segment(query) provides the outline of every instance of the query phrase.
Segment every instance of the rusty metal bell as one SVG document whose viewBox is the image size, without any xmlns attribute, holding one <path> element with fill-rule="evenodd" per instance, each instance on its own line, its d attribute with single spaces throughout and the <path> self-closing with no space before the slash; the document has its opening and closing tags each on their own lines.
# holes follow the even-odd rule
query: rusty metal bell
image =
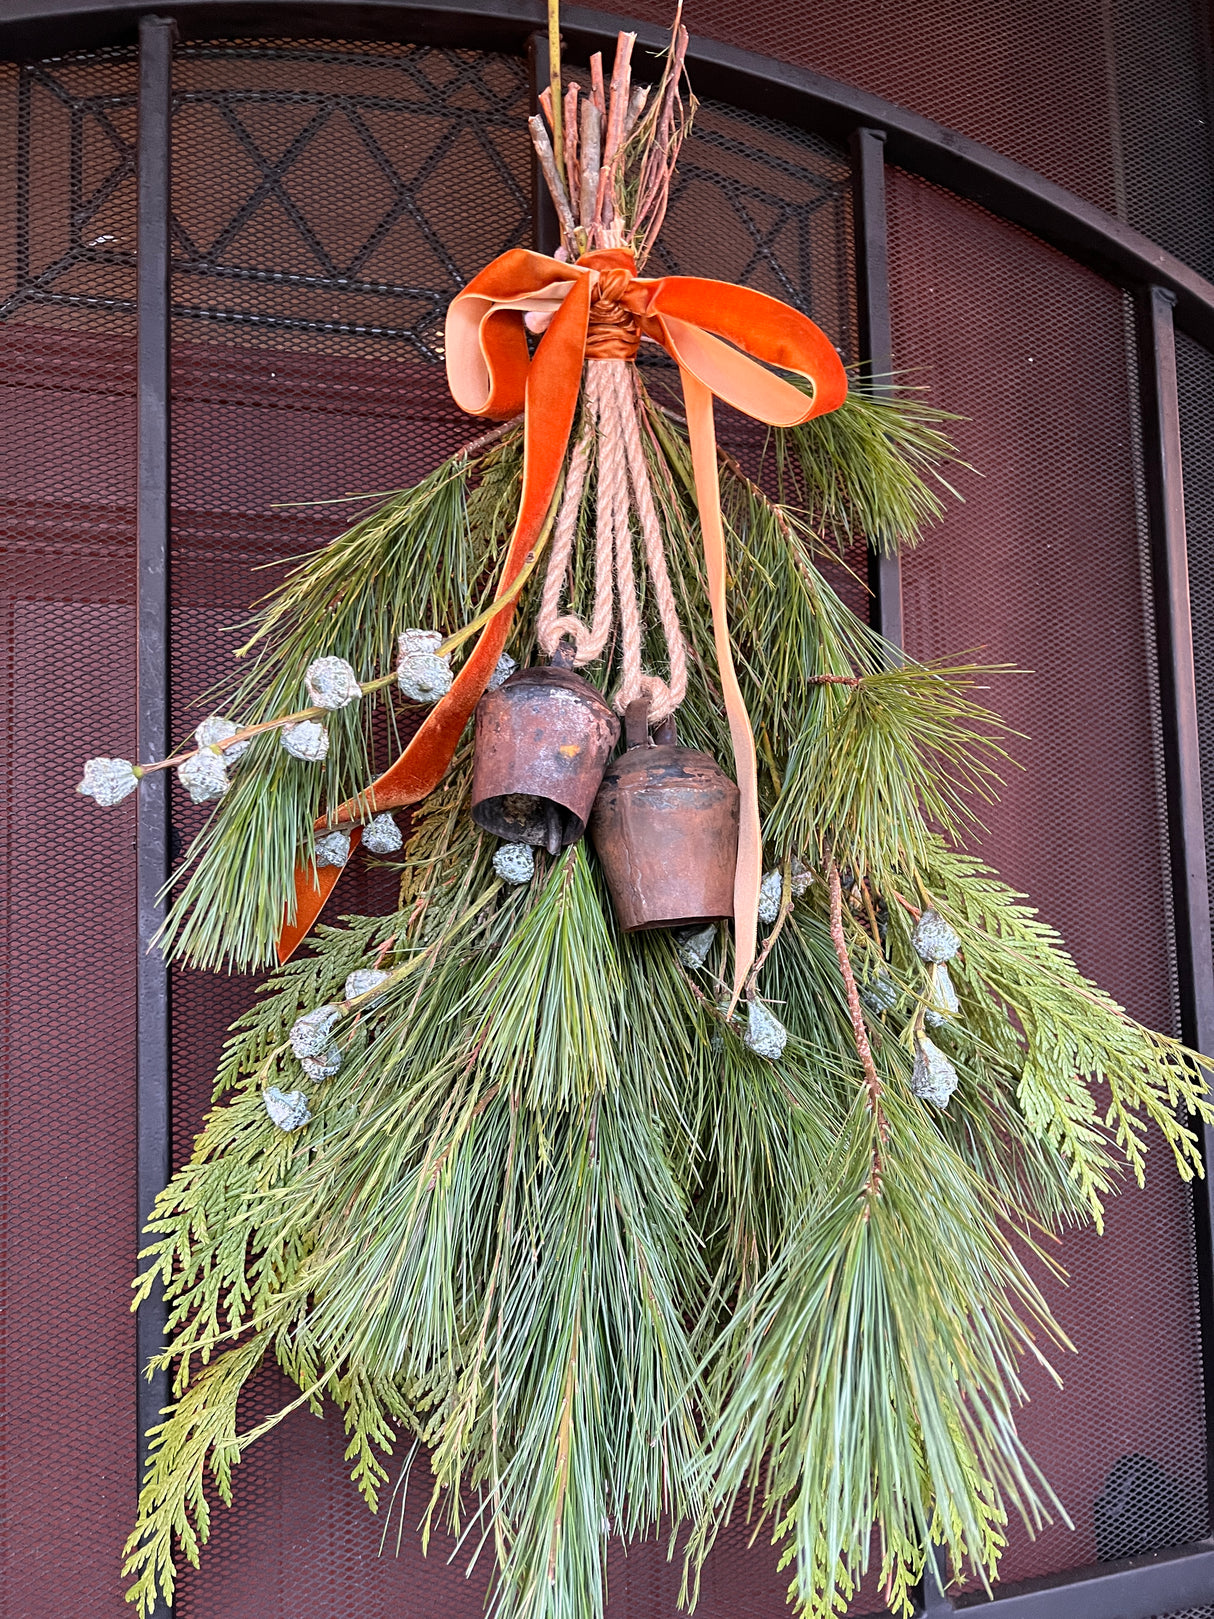
<svg viewBox="0 0 1214 1619">
<path fill-rule="evenodd" d="M 604 872 L 619 923 L 625 932 L 700 924 L 732 917 L 741 796 L 737 787 L 708 754 L 676 745 L 671 721 L 650 742 L 644 704 L 633 704 L 627 713 L 628 747 L 606 770 L 590 819 L 589 834 Z"/>
<path fill-rule="evenodd" d="M 596 689 L 562 662 L 561 650 L 551 666 L 521 669 L 494 691 L 486 692 L 477 705 L 471 815 L 478 826 L 509 842 L 545 847 L 553 854 L 582 837 L 607 762 L 618 739 L 621 724 Z"/>
</svg>

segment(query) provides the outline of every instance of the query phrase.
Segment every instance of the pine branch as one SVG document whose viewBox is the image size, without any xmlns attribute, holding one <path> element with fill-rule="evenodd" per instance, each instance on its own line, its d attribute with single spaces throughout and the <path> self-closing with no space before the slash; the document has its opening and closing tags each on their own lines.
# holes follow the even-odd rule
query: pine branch
<svg viewBox="0 0 1214 1619">
<path fill-rule="evenodd" d="M 408 627 L 428 627 L 452 634 L 481 608 L 493 586 L 493 569 L 512 522 L 520 464 L 521 435 L 517 431 L 475 458 L 460 453 L 315 555 L 300 562 L 261 609 L 244 652 L 253 658 L 251 669 L 213 694 L 244 721 L 262 721 L 298 708 L 306 665 L 324 653 L 347 658 L 361 677 L 379 676 L 395 666 L 398 635 Z M 313 851 L 313 823 L 324 807 L 359 792 L 372 778 L 376 715 L 385 713 L 387 746 L 397 752 L 402 744 L 396 710 L 386 697 L 335 712 L 328 721 L 331 749 L 321 766 L 287 756 L 276 733 L 260 736 L 235 771 L 233 784 L 192 846 L 182 871 L 187 873 L 159 938 L 167 954 L 200 967 L 261 967 L 271 962 L 283 920 L 293 914 L 295 865 Z"/>
</svg>

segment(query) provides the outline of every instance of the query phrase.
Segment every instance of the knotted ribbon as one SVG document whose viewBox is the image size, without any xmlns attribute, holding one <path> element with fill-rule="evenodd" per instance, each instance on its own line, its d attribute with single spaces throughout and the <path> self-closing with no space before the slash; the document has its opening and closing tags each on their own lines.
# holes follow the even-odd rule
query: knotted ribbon
<svg viewBox="0 0 1214 1619">
<path fill-rule="evenodd" d="M 754 739 L 732 658 L 726 610 L 726 560 L 713 411 L 714 396 L 766 425 L 788 427 L 828 413 L 843 403 L 848 387 L 842 362 L 827 336 L 810 319 L 768 295 L 714 280 L 679 276 L 639 278 L 632 253 L 622 249 L 596 249 L 570 265 L 527 250 L 513 248 L 492 261 L 451 303 L 445 324 L 448 385 L 457 404 L 473 416 L 506 419 L 524 412 L 524 464 L 519 511 L 497 588 L 498 598 L 508 592 L 543 530 L 565 462 L 587 356 L 634 352 L 639 335 L 659 343 L 679 365 L 702 533 L 717 660 L 742 804 L 734 899 L 736 1000 L 754 959 L 762 856 Z M 513 597 L 486 625 L 446 695 L 435 705 L 398 760 L 365 791 L 316 823 L 330 828 L 419 802 L 440 782 L 503 650 L 513 614 Z M 330 894 L 342 868 L 302 866 L 295 872 L 296 915 L 279 936 L 278 957 L 284 962 L 306 935 Z M 532 357 L 524 325 L 526 314 L 550 317 Z M 809 381 L 811 396 L 768 369 L 770 365 Z"/>
</svg>

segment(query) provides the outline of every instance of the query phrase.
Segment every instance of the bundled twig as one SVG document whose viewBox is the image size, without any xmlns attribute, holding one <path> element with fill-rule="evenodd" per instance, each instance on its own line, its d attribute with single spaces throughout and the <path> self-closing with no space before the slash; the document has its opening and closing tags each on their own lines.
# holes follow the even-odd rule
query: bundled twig
<svg viewBox="0 0 1214 1619">
<path fill-rule="evenodd" d="M 679 93 L 689 36 L 677 18 L 662 78 L 651 100 L 649 87 L 632 85 L 632 55 L 636 34 L 620 32 L 608 94 L 600 52 L 591 58 L 591 91 L 584 96 L 575 82 L 561 96 L 556 83 L 540 97 L 543 114 L 530 118 L 529 129 L 561 226 L 563 252 L 572 260 L 595 248 L 629 247 L 641 263 L 664 218 L 672 175 L 692 115 Z"/>
</svg>

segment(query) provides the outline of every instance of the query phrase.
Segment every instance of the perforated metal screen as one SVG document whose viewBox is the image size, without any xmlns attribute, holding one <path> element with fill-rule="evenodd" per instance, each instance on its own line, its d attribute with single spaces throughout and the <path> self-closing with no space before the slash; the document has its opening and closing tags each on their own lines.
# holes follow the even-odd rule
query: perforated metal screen
<svg viewBox="0 0 1214 1619">
<path fill-rule="evenodd" d="M 133 816 L 98 813 L 70 792 L 87 752 L 132 753 L 134 416 L 134 62 L 106 53 L 0 70 L 0 139 L 16 159 L 0 194 L 0 407 L 6 415 L 0 513 L 9 674 L 5 704 L 6 1083 L 0 1132 L 3 1284 L 0 1529 L 6 1619 L 56 1613 L 119 1619 L 118 1551 L 134 1504 L 134 1340 L 125 1306 L 133 1246 Z M 517 58 L 401 46 L 266 40 L 183 44 L 173 66 L 173 734 L 197 723 L 193 701 L 227 665 L 234 625 L 276 574 L 255 571 L 330 537 L 334 510 L 287 504 L 405 485 L 478 429 L 449 403 L 440 362 L 442 311 L 453 292 L 496 251 L 529 240 L 526 77 Z M 896 364 L 966 420 L 958 425 L 964 500 L 905 567 L 908 645 L 919 656 L 965 651 L 1016 664 L 990 699 L 1027 736 L 985 844 L 992 861 L 1062 928 L 1081 964 L 1146 1021 L 1172 1028 L 1176 1004 L 1129 315 L 1121 294 L 1032 239 L 906 175 L 889 176 Z M 1195 7 L 1098 4 L 1008 11 L 988 0 L 881 9 L 825 0 L 808 31 L 802 14 L 749 14 L 705 0 L 693 25 L 893 95 L 1034 164 L 1204 265 L 1206 127 L 1193 121 L 1205 86 Z M 1015 1527 L 1003 1574 L 1011 1580 L 1190 1541 L 1209 1529 L 1192 1236 L 1187 1196 L 1161 1162 L 1145 1193 L 1130 1191 L 1111 1209 L 1107 1236 L 1066 1239 L 1071 1286 L 1054 1300 L 1079 1349 L 1060 1392 L 1032 1376 L 1025 1436 L 1076 1520 L 1029 1543 Z M 192 1619 L 378 1619 L 479 1614 L 484 1584 L 440 1540 L 424 1563 L 411 1528 L 425 1490 L 416 1479 L 398 1557 L 378 1557 L 380 1531 L 346 1479 L 340 1425 L 298 1413 L 249 1453 L 199 1574 L 186 1577 L 176 1606 Z M 819 139 L 710 104 L 687 151 L 658 266 L 746 281 L 803 306 L 855 354 L 850 177 L 845 158 Z M 179 1162 L 202 1119 L 222 1034 L 251 991 L 242 981 L 178 974 L 173 982 L 174 1151 Z M 1200 481 L 1214 396 L 1214 359 L 1180 341 L 1200 689 L 1214 707 L 1214 483 Z M 714 1555 L 698 1612 L 706 1619 L 783 1613 L 785 1578 L 739 1524 Z M 612 1555 L 612 1619 L 674 1615 L 679 1577 L 657 1545 Z M 1116 66 L 1148 47 L 1166 67 L 1178 121 L 1167 165 L 1152 143 L 1149 88 Z M 387 905 L 361 871 L 347 896 L 350 909 Z M 173 821 L 187 839 L 200 815 L 173 786 Z M 249 1398 L 247 1427 L 278 1398 L 268 1378 Z M 759 445 L 736 421 L 722 435 L 745 457 Z M 852 1612 L 879 1611 L 875 1583 Z"/>
<path fill-rule="evenodd" d="M 813 6 L 740 7 L 731 0 L 698 0 L 688 17 L 692 31 L 808 68 L 879 95 L 989 145 L 1142 230 L 1207 276 L 1214 274 L 1214 142 L 1211 119 L 1211 33 L 1208 0 L 1019 0 L 900 0 L 897 5 L 860 0 L 817 0 Z M 629 12 L 660 27 L 670 22 L 666 0 L 637 0 Z"/>
<path fill-rule="evenodd" d="M 964 501 L 903 565 L 908 648 L 918 656 L 943 656 L 968 646 L 1016 671 L 993 678 L 989 700 L 1024 737 L 1011 750 L 1024 769 L 1010 774 L 980 847 L 1008 882 L 1033 895 L 1045 917 L 1060 928 L 1079 964 L 1144 1021 L 1168 1029 L 1175 1021 L 1164 807 L 1151 616 L 1136 462 L 1132 329 L 1122 295 L 1094 275 L 981 210 L 896 171 L 891 174 L 891 259 L 896 363 L 967 419 L 956 426 L 958 447 L 977 471 L 957 474 Z M 1033 1370 L 1020 1430 L 1075 1521 L 1074 1534 L 1057 1525 L 1032 1542 L 1013 1524 L 1002 1575 L 1013 1580 L 1201 1538 L 1209 1526 L 1195 1266 L 1187 1194 L 1161 1163 L 1142 1192 L 1130 1187 L 1110 1207 L 1105 1235 L 1069 1234 L 1058 1249 L 1071 1285 L 1042 1284 L 1080 1353 L 1061 1370 L 1062 1390 Z"/>
<path fill-rule="evenodd" d="M 133 275 L 135 66 L 130 52 L 84 63 L 53 62 L 24 74 L 0 65 L 0 114 L 6 175 L 0 213 L 0 595 L 4 617 L 3 792 L 5 834 L 0 841 L 4 1081 L 0 1096 L 0 1559 L 6 1616 L 46 1613 L 117 1614 L 122 1606 L 116 1554 L 129 1526 L 135 1458 L 135 1346 L 128 1303 L 134 1230 L 134 874 L 131 818 L 97 817 L 74 792 L 80 758 L 96 751 L 133 754 L 135 481 Z"/>
<path fill-rule="evenodd" d="M 174 58 L 173 201 L 173 734 L 183 735 L 202 713 L 188 705 L 224 671 L 235 636 L 223 634 L 274 575 L 252 571 L 329 538 L 341 524 L 332 507 L 276 510 L 276 505 L 406 485 L 482 428 L 451 405 L 441 362 L 441 323 L 448 299 L 495 253 L 530 241 L 530 171 L 524 124 L 529 91 L 522 61 L 490 54 L 336 43 L 186 44 Z M 299 1413 L 251 1451 L 235 1477 L 236 1512 L 219 1511 L 201 1571 L 184 1579 L 176 1610 L 188 1619 L 243 1619 L 255 1613 L 304 1619 L 480 1613 L 486 1577 L 441 1537 L 423 1561 L 414 1528 L 429 1491 L 414 1477 L 398 1556 L 378 1557 L 382 1524 L 369 1516 L 347 1477 L 340 1424 Z M 759 287 L 809 310 L 853 352 L 855 311 L 848 163 L 826 144 L 769 121 L 708 105 L 689 144 L 656 259 L 660 271 L 710 274 Z M 252 986 L 183 972 L 173 978 L 174 1146 L 180 1160 L 203 1116 L 222 1035 Z M 725 1534 L 706 1574 L 699 1611 L 706 1619 L 783 1613 L 787 1584 L 770 1549 L 748 1550 L 744 1523 Z M 682 1571 L 658 1544 L 613 1552 L 610 1573 L 612 1619 L 675 1612 Z M 273 1373 L 249 1397 L 243 1428 L 286 1401 Z M 173 785 L 173 819 L 184 840 L 203 818 Z M 722 434 L 742 455 L 757 455 L 758 436 L 734 420 Z M 342 903 L 388 910 L 392 896 L 357 891 L 362 873 Z"/>
</svg>

